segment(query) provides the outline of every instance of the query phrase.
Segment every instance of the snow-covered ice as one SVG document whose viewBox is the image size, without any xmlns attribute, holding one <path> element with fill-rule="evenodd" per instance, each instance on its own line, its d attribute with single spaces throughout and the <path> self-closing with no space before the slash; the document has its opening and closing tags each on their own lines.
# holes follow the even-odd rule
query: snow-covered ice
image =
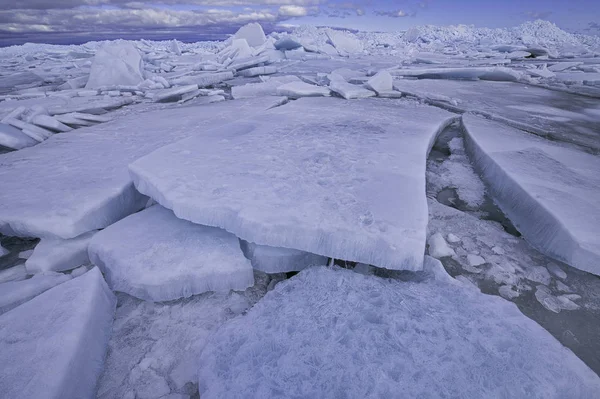
<svg viewBox="0 0 600 399">
<path fill-rule="evenodd" d="M 72 134 L 59 134 L 33 147 L 2 155 L 2 167 L 0 171 L 0 230 L 3 234 L 31 237 L 48 237 L 73 238 L 92 230 L 103 228 L 144 207 L 147 198 L 135 191 L 126 166 L 134 160 L 176 140 L 195 135 L 204 135 L 209 129 L 262 111 L 280 103 L 280 98 L 264 98 L 235 101 L 186 108 L 168 109 L 120 118 L 110 123 L 100 124 Z"/>
<path fill-rule="evenodd" d="M 140 83 L 144 80 L 143 61 L 138 50 L 131 43 L 123 41 L 110 43 L 98 49 L 94 57 L 90 72 L 90 75 L 85 87 L 91 89 L 114 85 L 136 85 Z"/>
<path fill-rule="evenodd" d="M 102 371 L 116 303 L 116 299 L 105 283 L 99 270 L 95 268 L 79 277 L 63 283 L 0 316 L 0 384 L 0 396 L 7 398 L 89 398 L 94 396 L 97 380 Z"/>
<path fill-rule="evenodd" d="M 199 359 L 199 389 L 201 398 L 292 397 L 396 397 L 400 386 L 403 397 L 435 397 L 450 396 L 464 398 L 496 397 L 593 398 L 600 388 L 600 378 L 570 351 L 537 324 L 519 312 L 516 306 L 500 298 L 481 294 L 460 284 L 450 284 L 433 280 L 403 282 L 363 275 L 342 269 L 315 267 L 304 270 L 290 280 L 279 284 L 245 315 L 222 326 L 206 344 Z"/>
<path fill-rule="evenodd" d="M 226 292 L 230 290 L 244 290 L 254 284 L 252 265 L 243 255 L 236 236 L 218 228 L 197 225 L 178 218 L 168 209 L 156 205 L 137 213 L 129 216 L 99 232 L 92 239 L 88 247 L 90 260 L 102 269 L 109 285 L 113 290 L 123 292 L 141 299 L 152 301 L 169 301 L 211 291 Z M 126 241 L 122 237 L 129 237 Z"/>
<path fill-rule="evenodd" d="M 49 238 L 43 238 L 35 248 L 32 254 L 27 260 L 25 264 L 29 274 L 52 271 L 64 271 L 73 269 L 89 262 L 88 253 L 87 249 L 90 241 L 97 231 L 92 231 L 71 239 Z"/>
<path fill-rule="evenodd" d="M 440 232 L 431 235 L 428 240 L 429 250 L 429 255 L 434 258 L 438 259 L 444 257 L 450 257 L 455 256 L 454 250 L 448 245 L 443 236 Z"/>
<path fill-rule="evenodd" d="M 286 272 L 299 271 L 313 265 L 325 265 L 328 261 L 328 257 L 312 254 L 307 252 L 286 248 L 279 248 L 262 245 L 258 245 L 244 240 L 240 240 L 240 247 L 247 258 L 251 261 L 252 266 L 256 269 L 268 273 L 281 273 Z"/>
<path fill-rule="evenodd" d="M 246 119 L 160 149 L 132 163 L 130 171 L 137 189 L 173 211 L 179 217 L 197 223 L 223 228 L 248 241 L 263 245 L 296 249 L 334 258 L 365 263 L 391 269 L 421 270 L 426 237 L 427 209 L 425 198 L 425 165 L 427 154 L 439 132 L 455 120 L 454 115 L 442 110 L 407 101 L 370 99 L 347 102 L 333 98 L 304 98 Z"/>
<path fill-rule="evenodd" d="M 71 279 L 71 276 L 61 273 L 50 272 L 36 275 L 29 279 L 4 283 L 0 284 L 0 314 L 1 314 L 21 304 L 42 293 L 55 286 Z"/>
<path fill-rule="evenodd" d="M 530 242 L 542 252 L 583 270 L 600 275 L 600 204 L 597 200 L 600 196 L 600 159 L 596 156 L 562 146 L 502 124 L 471 115 L 463 115 L 463 123 L 465 128 L 467 148 L 475 164 L 480 171 L 497 203 L 525 237 Z"/>
</svg>

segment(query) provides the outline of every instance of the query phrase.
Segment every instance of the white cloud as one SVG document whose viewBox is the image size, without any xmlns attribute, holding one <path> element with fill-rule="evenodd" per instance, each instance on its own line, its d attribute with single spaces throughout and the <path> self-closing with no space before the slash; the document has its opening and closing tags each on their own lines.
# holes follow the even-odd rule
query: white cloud
<svg viewBox="0 0 600 399">
<path fill-rule="evenodd" d="M 284 5 L 280 7 L 279 8 L 279 15 L 290 17 L 302 17 L 308 15 L 308 11 L 306 7 L 302 6 L 294 5 Z"/>
</svg>

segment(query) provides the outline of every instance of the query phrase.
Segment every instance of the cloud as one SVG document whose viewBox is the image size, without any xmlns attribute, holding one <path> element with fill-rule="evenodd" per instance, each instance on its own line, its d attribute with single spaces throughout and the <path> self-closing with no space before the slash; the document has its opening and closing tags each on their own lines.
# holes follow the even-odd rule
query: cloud
<svg viewBox="0 0 600 399">
<path fill-rule="evenodd" d="M 306 7 L 295 5 L 284 5 L 280 7 L 279 8 L 279 15 L 291 17 L 302 17 L 308 15 L 308 11 Z"/>
<path fill-rule="evenodd" d="M 375 15 L 381 16 L 385 16 L 395 18 L 399 18 L 404 17 L 413 16 L 417 13 L 410 13 L 403 10 L 397 10 L 391 11 L 383 10 L 385 11 L 379 10 L 375 10 Z"/>
<path fill-rule="evenodd" d="M 279 6 L 284 5 L 307 6 L 318 5 L 323 3 L 327 0 L 137 0 L 133 2 L 151 9 L 157 5 L 184 5 L 214 7 L 262 6 Z M 2 0 L 0 3 L 0 9 L 13 10 L 23 10 L 36 9 L 40 10 L 61 9 L 67 9 L 90 6 L 108 6 L 121 7 L 128 3 L 132 3 L 132 0 L 25 0 Z"/>
</svg>

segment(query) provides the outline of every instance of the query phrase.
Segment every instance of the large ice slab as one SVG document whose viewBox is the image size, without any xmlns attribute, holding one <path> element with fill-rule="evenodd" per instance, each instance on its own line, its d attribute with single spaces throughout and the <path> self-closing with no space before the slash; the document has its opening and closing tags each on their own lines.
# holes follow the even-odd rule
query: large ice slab
<svg viewBox="0 0 600 399">
<path fill-rule="evenodd" d="M 427 219 L 427 207 L 425 199 L 425 163 L 427 154 L 438 133 L 455 119 L 454 114 L 410 101 L 369 99 L 345 103 L 339 99 L 322 97 L 302 99 L 212 131 L 210 135 L 190 138 L 160 149 L 132 163 L 130 170 L 137 189 L 176 213 L 178 217 L 201 224 L 223 228 L 248 241 L 263 245 L 296 249 L 330 257 L 376 265 L 384 268 L 417 270 L 422 267 Z"/>
<path fill-rule="evenodd" d="M 61 271 L 70 270 L 89 262 L 88 253 L 87 249 L 90 241 L 96 232 L 92 231 L 71 239 L 47 238 L 41 240 L 34 250 L 32 255 L 26 260 L 26 268 L 29 274 L 51 271 Z"/>
<path fill-rule="evenodd" d="M 520 313 L 517 307 L 501 298 L 485 295 L 464 285 L 432 280 L 405 282 L 363 275 L 342 269 L 317 267 L 304 270 L 291 279 L 279 284 L 243 316 L 230 321 L 214 333 L 199 357 L 199 388 L 202 399 L 259 397 L 336 398 L 429 398 L 450 397 L 479 399 L 485 397 L 510 398 L 593 398 L 600 388 L 600 378 L 579 359 L 536 323 Z"/>
<path fill-rule="evenodd" d="M 254 281 L 253 272 L 250 262 L 245 258 L 240 250 L 237 237 L 221 229 L 199 225 L 178 218 L 168 209 L 155 205 L 138 213 L 131 215 L 99 232 L 92 240 L 88 248 L 90 259 L 104 271 L 109 286 L 114 290 L 124 292 L 141 299 L 153 301 L 167 301 L 211 291 L 225 292 L 231 290 L 243 290 L 253 285 Z"/>
<path fill-rule="evenodd" d="M 415 69 L 403 69 L 391 70 L 390 73 L 395 76 L 416 77 L 423 79 L 447 79 L 470 80 L 508 81 L 516 81 L 521 78 L 522 73 L 509 68 L 501 67 L 461 67 L 459 68 L 437 68 Z"/>
<path fill-rule="evenodd" d="M 103 228 L 140 209 L 146 204 L 147 198 L 135 191 L 126 166 L 136 159 L 174 141 L 194 135 L 204 136 L 212 128 L 246 116 L 253 115 L 280 103 L 281 98 L 265 97 L 260 99 L 232 101 L 194 107 L 183 107 L 127 116 L 111 122 L 83 129 L 74 134 L 55 135 L 41 144 L 3 155 L 0 171 L 0 233 L 13 236 L 73 238 L 92 230 Z"/>
<path fill-rule="evenodd" d="M 600 122 L 598 111 L 598 99 L 509 82 L 432 80 L 424 79 L 422 80 L 395 80 L 394 89 L 429 100 L 456 110 L 475 112 L 536 134 L 553 139 L 576 144 L 600 152 L 600 134 L 597 127 Z"/>
<path fill-rule="evenodd" d="M 129 85 L 134 86 L 140 83 L 144 80 L 143 61 L 138 50 L 129 42 L 115 42 L 105 45 L 96 51 L 91 68 L 90 75 L 85 87 L 89 89 L 98 88 L 105 86 L 120 85 Z"/>
<path fill-rule="evenodd" d="M 259 23 L 250 23 L 243 26 L 235 33 L 234 38 L 237 39 L 245 39 L 249 46 L 256 47 L 263 45 L 266 41 L 266 37 L 262 27 Z"/>
<path fill-rule="evenodd" d="M 116 303 L 116 299 L 105 283 L 99 270 L 95 268 L 81 276 L 61 284 L 0 316 L 0 386 L 0 396 L 4 398 L 89 398 L 93 397 L 97 380 L 102 370 L 106 349 L 110 334 Z"/>
<path fill-rule="evenodd" d="M 600 275 L 600 160 L 597 156 L 571 149 L 526 133 L 500 123 L 467 114 L 463 118 L 466 135 L 466 145 L 471 158 L 481 173 L 497 203 L 528 241 L 544 253 L 585 271 Z"/>
<path fill-rule="evenodd" d="M 293 249 L 273 247 L 255 244 L 244 240 L 240 240 L 240 247 L 247 259 L 251 261 L 253 267 L 258 270 L 268 273 L 281 273 L 286 272 L 299 271 L 313 265 L 325 265 L 328 261 L 327 257 Z"/>
<path fill-rule="evenodd" d="M 17 128 L 8 124 L 0 123 L 0 145 L 13 149 L 19 149 L 35 145 L 39 142 L 30 137 Z"/>
</svg>

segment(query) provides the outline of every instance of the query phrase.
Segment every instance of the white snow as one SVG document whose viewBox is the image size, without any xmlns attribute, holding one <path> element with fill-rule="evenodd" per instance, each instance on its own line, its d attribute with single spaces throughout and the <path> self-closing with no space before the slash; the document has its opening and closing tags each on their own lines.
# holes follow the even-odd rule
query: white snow
<svg viewBox="0 0 600 399">
<path fill-rule="evenodd" d="M 277 88 L 277 95 L 289 97 L 293 99 L 297 99 L 303 97 L 312 97 L 329 96 L 331 91 L 327 88 L 309 84 L 304 82 L 299 81 L 297 82 L 293 82 L 287 83 L 282 85 Z"/>
<path fill-rule="evenodd" d="M 92 230 L 103 228 L 144 207 L 148 199 L 136 191 L 129 176 L 127 165 L 136 159 L 172 142 L 195 134 L 201 136 L 214 127 L 251 115 L 279 104 L 281 99 L 269 97 L 259 99 L 234 101 L 185 108 L 169 109 L 146 113 L 142 119 L 136 114 L 111 122 L 90 127 L 75 134 L 55 135 L 41 144 L 15 152 L 1 155 L 3 166 L 0 170 L 0 230 L 3 234 L 31 237 L 50 237 L 73 238 Z"/>
<path fill-rule="evenodd" d="M 366 263 L 390 269 L 421 270 L 426 237 L 427 209 L 425 198 L 425 165 L 427 153 L 438 133 L 455 120 L 455 116 L 445 111 L 411 102 L 371 99 L 345 103 L 333 98 L 304 98 L 213 131 L 209 134 L 190 138 L 162 148 L 130 164 L 130 171 L 137 189 L 173 211 L 179 217 L 197 223 L 223 228 L 248 241 L 263 245 L 296 249 L 334 258 Z"/>
<path fill-rule="evenodd" d="M 44 238 L 38 243 L 29 259 L 25 263 L 28 274 L 52 271 L 64 271 L 73 269 L 89 262 L 87 250 L 90 241 L 96 232 L 96 230 L 83 234 L 75 238 L 65 240 L 58 238 Z"/>
<path fill-rule="evenodd" d="M 7 398 L 84 398 L 93 397 L 97 380 L 102 370 L 116 303 L 115 298 L 106 285 L 97 267 L 82 276 L 63 283 L 0 316 L 0 375 L 0 393 Z"/>
<path fill-rule="evenodd" d="M 258 245 L 244 240 L 240 240 L 240 247 L 247 259 L 251 261 L 252 266 L 256 269 L 268 273 L 279 273 L 295 271 L 299 271 L 313 265 L 326 265 L 328 261 L 328 257 L 313 254 L 306 252 L 292 249 L 272 247 L 263 245 Z"/>
<path fill-rule="evenodd" d="M 454 250 L 450 247 L 448 245 L 440 232 L 436 232 L 430 236 L 428 240 L 429 250 L 429 255 L 434 258 L 450 257 L 455 256 Z"/>
<path fill-rule="evenodd" d="M 244 26 L 243 26 L 235 33 L 234 38 L 237 39 L 245 39 L 250 47 L 258 47 L 264 44 L 266 40 L 266 37 L 262 27 L 259 23 L 250 23 Z"/>
<path fill-rule="evenodd" d="M 231 290 L 243 290 L 253 285 L 254 281 L 251 263 L 242 255 L 237 237 L 223 230 L 217 228 L 197 225 L 175 217 L 171 211 L 160 206 L 155 205 L 138 213 L 131 215 L 99 232 L 92 239 L 89 246 L 89 256 L 92 262 L 102 269 L 109 285 L 113 290 L 120 291 L 144 300 L 155 301 L 167 301 L 211 291 L 225 292 Z"/>
<path fill-rule="evenodd" d="M 294 397 L 342 397 L 346 398 L 397 397 L 401 386 L 402 396 L 413 398 L 450 396 L 463 398 L 502 397 L 529 397 L 532 393 L 539 398 L 594 397 L 600 388 L 600 378 L 579 359 L 536 323 L 520 313 L 516 306 L 501 298 L 485 295 L 461 285 L 435 281 L 405 282 L 366 276 L 343 269 L 315 267 L 303 271 L 289 280 L 279 284 L 243 316 L 230 321 L 214 333 L 200 355 L 198 383 L 201 398 Z"/>
<path fill-rule="evenodd" d="M 467 140 L 467 148 L 476 166 L 480 171 L 497 203 L 528 241 L 544 253 L 577 268 L 600 275 L 600 203 L 595 199 L 600 198 L 600 159 L 596 156 L 562 146 L 501 124 L 470 115 L 464 115 L 463 119 Z"/>
<path fill-rule="evenodd" d="M 119 85 L 129 85 L 134 86 L 140 83 L 144 80 L 144 71 L 143 61 L 138 50 L 129 42 L 122 41 L 120 42 L 113 42 L 98 49 L 94 57 L 91 68 L 89 78 L 85 86 L 88 89 L 100 88 L 104 86 Z"/>
<path fill-rule="evenodd" d="M 18 281 L 7 282 L 0 285 L 0 314 L 1 314 L 21 304 L 42 293 L 55 286 L 71 279 L 71 276 L 60 273 L 50 272 L 36 275 L 29 279 Z"/>
</svg>

